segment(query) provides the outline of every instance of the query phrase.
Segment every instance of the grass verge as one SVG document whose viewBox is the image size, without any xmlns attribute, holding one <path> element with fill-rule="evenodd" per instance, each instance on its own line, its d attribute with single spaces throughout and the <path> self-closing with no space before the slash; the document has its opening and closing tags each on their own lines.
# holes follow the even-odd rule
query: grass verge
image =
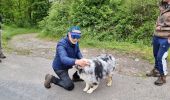
<svg viewBox="0 0 170 100">
<path fill-rule="evenodd" d="M 135 55 L 133 56 L 137 57 L 147 60 L 152 63 L 154 62 L 152 51 L 152 46 L 147 46 L 141 43 L 133 43 L 125 42 L 109 41 L 99 41 L 91 39 L 87 39 L 88 38 L 84 39 L 81 39 L 80 43 L 80 47 L 83 48 L 93 48 L 102 49 L 111 50 L 115 51 L 119 53 L 122 53 L 130 55 Z M 48 40 L 59 41 L 57 40 L 61 39 L 55 36 L 51 36 L 48 34 L 40 33 L 39 36 L 40 38 L 44 38 Z"/>
<path fill-rule="evenodd" d="M 21 34 L 32 33 L 36 33 L 40 31 L 39 29 L 33 28 L 19 28 L 15 26 L 9 26 L 3 25 L 2 40 L 3 42 L 2 43 L 3 47 L 7 49 L 8 48 L 7 45 L 8 42 L 13 36 Z"/>
<path fill-rule="evenodd" d="M 114 50 L 120 53 L 126 53 L 124 54 L 134 55 L 135 57 L 139 57 L 143 59 L 147 60 L 152 63 L 153 63 L 152 47 L 151 46 L 147 46 L 139 43 L 132 43 L 124 42 L 110 41 L 112 42 L 107 41 L 103 42 L 94 40 L 90 40 L 86 39 L 87 40 L 81 40 L 81 46 L 83 47 L 87 47 L 100 48 L 98 49 L 102 48 L 107 49 Z"/>
<path fill-rule="evenodd" d="M 153 63 L 153 61 L 152 46 L 148 46 L 138 43 L 119 42 L 115 41 L 110 41 L 112 42 L 107 41 L 103 41 L 103 42 L 95 40 L 89 39 L 82 39 L 80 42 L 80 46 L 83 48 L 93 48 L 104 49 L 102 48 L 107 49 L 117 51 L 120 53 L 124 53 L 136 56 L 149 61 L 149 62 Z M 3 45 L 6 49 L 7 48 L 7 44 L 8 40 L 10 40 L 13 36 L 21 34 L 32 33 L 40 33 L 40 30 L 35 28 L 22 28 L 7 26 L 3 26 Z M 39 34 L 39 37 L 44 39 L 51 40 L 49 41 L 54 40 L 52 41 L 57 40 L 61 39 L 60 38 L 56 38 L 53 36 L 45 36 L 47 35 L 43 36 L 42 34 Z M 168 60 L 170 57 L 169 55 Z"/>
</svg>

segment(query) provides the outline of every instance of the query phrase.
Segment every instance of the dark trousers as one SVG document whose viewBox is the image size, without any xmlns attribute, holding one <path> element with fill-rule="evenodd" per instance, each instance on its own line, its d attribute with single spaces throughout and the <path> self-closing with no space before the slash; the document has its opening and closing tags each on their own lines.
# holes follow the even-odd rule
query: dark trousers
<svg viewBox="0 0 170 100">
<path fill-rule="evenodd" d="M 159 71 L 161 75 L 167 75 L 168 71 L 167 73 L 167 62 L 168 50 L 170 46 L 169 42 L 168 44 L 168 39 L 166 38 L 161 38 L 154 36 L 153 39 L 153 52 L 155 60 L 155 68 L 159 70 L 157 71 Z"/>
<path fill-rule="evenodd" d="M 58 78 L 54 76 L 52 78 L 51 82 L 54 83 L 54 84 L 64 88 L 64 89 L 69 90 L 69 91 L 74 89 L 74 84 L 70 77 L 69 78 L 68 70 L 54 70 L 56 74 L 57 74 L 59 78 Z M 77 76 L 78 78 L 77 71 L 73 76 L 73 77 Z"/>
<path fill-rule="evenodd" d="M 0 28 L 0 54 L 2 54 L 2 42 L 1 44 L 2 38 L 2 30 Z"/>
</svg>

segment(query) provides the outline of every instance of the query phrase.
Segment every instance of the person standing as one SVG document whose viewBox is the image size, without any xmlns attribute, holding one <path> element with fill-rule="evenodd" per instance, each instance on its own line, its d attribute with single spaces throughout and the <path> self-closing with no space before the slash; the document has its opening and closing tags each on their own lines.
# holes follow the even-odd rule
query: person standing
<svg viewBox="0 0 170 100">
<path fill-rule="evenodd" d="M 167 70 L 167 62 L 168 50 L 170 46 L 170 0 L 162 0 L 161 4 L 160 2 L 160 8 L 159 6 L 160 12 L 160 14 L 158 18 L 156 23 L 156 27 L 153 38 L 153 53 L 155 60 L 155 65 L 153 69 L 152 71 L 151 69 L 151 72 L 146 74 L 148 77 L 153 76 L 155 76 L 159 78 L 153 83 L 156 85 L 160 86 L 166 83 L 166 77 L 168 73 Z"/>
<path fill-rule="evenodd" d="M 6 58 L 6 55 L 5 57 L 2 51 L 2 26 L 1 26 L 3 21 L 2 20 L 2 16 L 0 14 L 0 58 L 4 59 L 2 58 Z M 0 60 L 1 63 L 1 59 Z"/>
</svg>

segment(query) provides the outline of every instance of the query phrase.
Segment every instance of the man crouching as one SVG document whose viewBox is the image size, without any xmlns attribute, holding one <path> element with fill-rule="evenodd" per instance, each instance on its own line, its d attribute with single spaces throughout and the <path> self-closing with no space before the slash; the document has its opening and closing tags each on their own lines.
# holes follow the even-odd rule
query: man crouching
<svg viewBox="0 0 170 100">
<path fill-rule="evenodd" d="M 54 71 L 58 76 L 59 78 L 56 77 L 52 75 L 48 74 L 45 76 L 45 80 L 44 85 L 47 89 L 51 87 L 51 83 L 52 83 L 61 87 L 62 87 L 67 90 L 73 90 L 74 86 L 74 83 L 72 82 L 78 81 L 82 81 L 77 74 L 77 72 L 73 75 L 73 79 L 71 80 L 69 76 L 68 71 L 74 65 L 78 65 L 82 67 L 89 65 L 86 59 L 82 59 L 82 55 L 80 51 L 78 41 L 80 40 L 81 36 L 81 32 L 79 27 L 78 26 L 74 26 L 70 28 L 68 33 L 67 36 L 59 41 L 56 48 L 56 53 L 55 57 L 53 61 L 53 67 Z"/>
</svg>

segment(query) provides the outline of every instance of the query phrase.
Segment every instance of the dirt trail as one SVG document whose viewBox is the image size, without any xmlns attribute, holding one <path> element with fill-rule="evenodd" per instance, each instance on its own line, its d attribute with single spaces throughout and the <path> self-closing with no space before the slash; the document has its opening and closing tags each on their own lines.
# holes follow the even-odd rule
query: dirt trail
<svg viewBox="0 0 170 100">
<path fill-rule="evenodd" d="M 52 60 L 54 57 L 55 53 L 55 49 L 57 42 L 44 40 L 39 40 L 41 39 L 36 38 L 36 34 L 23 34 L 25 35 L 20 35 L 13 38 L 9 43 L 8 47 L 12 48 L 13 51 L 16 51 L 12 53 L 23 55 L 36 57 L 40 57 L 50 59 Z M 136 56 L 131 56 L 124 54 L 119 54 L 113 51 L 101 49 L 89 48 L 82 48 L 81 50 L 84 57 L 89 58 L 94 57 L 100 54 L 105 53 L 110 53 L 114 55 L 116 59 L 117 63 L 117 72 L 124 75 L 137 76 L 144 76 L 146 72 L 150 70 L 153 65 L 152 65 L 147 61 L 134 57 Z"/>
<path fill-rule="evenodd" d="M 87 58 L 91 57 L 96 56 L 102 53 L 111 53 L 115 56 L 117 63 L 116 73 L 114 73 L 113 78 L 113 85 L 107 88 L 105 80 L 102 80 L 98 88 L 92 94 L 88 94 L 82 91 L 85 86 L 85 82 L 81 82 L 75 83 L 75 87 L 73 91 L 67 91 L 60 87 L 53 84 L 51 89 L 45 89 L 43 85 L 44 79 L 45 74 L 49 73 L 55 75 L 54 70 L 50 67 L 55 53 L 56 42 L 49 41 L 43 40 L 36 38 L 36 34 L 26 34 L 24 35 L 19 35 L 15 37 L 10 41 L 8 46 L 11 48 L 11 53 L 6 54 L 7 58 L 2 60 L 2 63 L 0 63 L 0 100 L 170 100 L 170 96 L 169 92 L 170 88 L 170 77 L 167 77 L 167 83 L 162 86 L 154 86 L 155 77 L 135 77 L 138 76 L 144 76 L 146 71 L 153 67 L 148 62 L 135 57 L 136 56 L 131 56 L 123 54 L 119 54 L 113 51 L 103 50 L 99 49 L 85 48 L 81 49 L 83 54 Z"/>
</svg>

